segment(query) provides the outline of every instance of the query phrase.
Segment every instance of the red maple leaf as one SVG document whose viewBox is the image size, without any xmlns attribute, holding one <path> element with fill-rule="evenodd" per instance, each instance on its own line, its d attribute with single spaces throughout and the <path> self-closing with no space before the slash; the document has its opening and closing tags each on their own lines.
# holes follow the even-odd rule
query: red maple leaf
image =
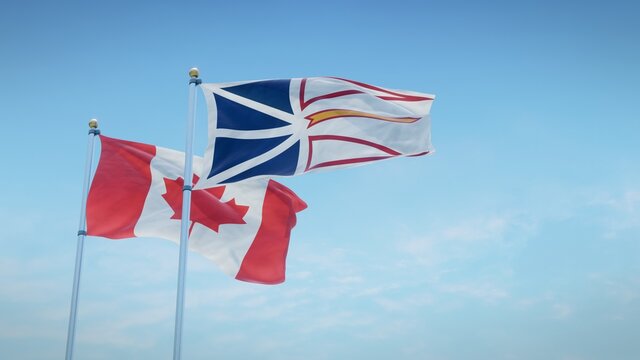
<svg viewBox="0 0 640 360">
<path fill-rule="evenodd" d="M 250 206 L 239 205 L 235 203 L 235 198 L 223 203 L 220 199 L 225 191 L 225 186 L 219 186 L 217 187 L 204 189 L 192 190 L 190 219 L 194 224 L 199 223 L 218 233 L 219 226 L 223 224 L 245 224 L 244 218 Z M 182 176 L 175 179 L 163 178 L 167 192 L 161 196 L 173 210 L 174 214 L 170 219 L 181 219 L 182 215 L 182 193 L 184 182 Z M 194 176 L 193 184 L 197 182 L 198 177 Z"/>
</svg>

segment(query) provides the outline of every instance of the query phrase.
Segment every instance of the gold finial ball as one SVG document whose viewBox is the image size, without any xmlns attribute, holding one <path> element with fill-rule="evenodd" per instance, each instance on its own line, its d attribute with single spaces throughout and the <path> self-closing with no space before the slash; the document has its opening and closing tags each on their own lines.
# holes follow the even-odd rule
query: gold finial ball
<svg viewBox="0 0 640 360">
<path fill-rule="evenodd" d="M 199 76 L 199 69 L 194 67 L 189 70 L 189 76 L 192 78 L 198 78 Z"/>
<path fill-rule="evenodd" d="M 97 119 L 91 119 L 88 124 L 91 129 L 95 129 L 98 128 L 98 123 Z"/>
</svg>

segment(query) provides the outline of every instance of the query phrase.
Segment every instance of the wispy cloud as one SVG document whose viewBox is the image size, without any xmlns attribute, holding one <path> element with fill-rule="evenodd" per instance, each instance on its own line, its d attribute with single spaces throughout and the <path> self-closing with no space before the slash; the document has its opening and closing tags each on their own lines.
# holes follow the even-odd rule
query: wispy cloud
<svg viewBox="0 0 640 360">
<path fill-rule="evenodd" d="M 552 305 L 553 316 L 557 319 L 565 319 L 572 315 L 574 310 L 573 311 L 573 307 L 565 303 L 556 303 Z"/>
<path fill-rule="evenodd" d="M 535 224 L 531 221 L 526 221 L 521 217 L 513 215 L 494 215 L 467 219 L 459 219 L 451 225 L 438 227 L 434 226 L 428 234 L 416 237 L 405 242 L 401 242 L 399 246 L 400 250 L 415 258 L 420 264 L 431 267 L 443 265 L 452 260 L 456 260 L 476 257 L 482 254 L 490 247 L 508 247 L 513 246 L 523 238 L 523 233 L 527 234 L 535 229 Z M 515 236 L 516 231 L 519 235 Z"/>
<path fill-rule="evenodd" d="M 351 311 L 334 311 L 330 312 L 324 312 L 322 317 L 316 318 L 315 321 L 302 324 L 301 331 L 305 333 L 309 333 L 334 329 L 340 329 L 359 328 L 370 324 L 373 320 L 371 316 Z"/>
<path fill-rule="evenodd" d="M 604 215 L 599 220 L 605 226 L 603 236 L 608 239 L 612 239 L 617 238 L 620 234 L 635 230 L 640 230 L 640 191 L 633 189 L 614 195 L 607 193 L 595 195 L 589 205 L 604 208 Z"/>
<path fill-rule="evenodd" d="M 622 212 L 629 213 L 634 213 L 640 210 L 640 191 L 636 190 L 626 190 L 623 194 L 615 196 L 610 194 L 603 194 L 596 197 L 591 203 L 605 205 Z"/>
<path fill-rule="evenodd" d="M 92 324 L 91 328 L 84 327 L 84 331 L 79 332 L 78 337 L 79 341 L 91 344 L 110 345 L 129 348 L 149 348 L 154 347 L 157 343 L 158 339 L 148 333 L 144 335 L 138 333 L 135 329 L 148 328 L 162 324 L 166 324 L 173 318 L 174 312 L 174 307 L 169 304 L 156 305 L 152 306 L 148 304 L 146 308 L 139 308 L 135 309 L 129 306 L 119 304 L 109 311 L 109 307 L 104 305 L 94 309 L 100 312 L 101 316 L 96 313 L 88 314 L 87 311 L 83 311 L 83 318 L 89 320 Z"/>
<path fill-rule="evenodd" d="M 364 281 L 362 277 L 358 276 L 348 275 L 344 275 L 346 276 L 333 277 L 332 276 L 331 281 L 336 283 L 339 284 L 358 284 L 363 282 Z"/>
<path fill-rule="evenodd" d="M 615 276 L 602 273 L 592 273 L 589 277 L 593 284 L 601 288 L 606 296 L 613 299 L 617 302 L 625 305 L 634 303 L 640 299 L 640 275 L 631 273 L 622 275 Z"/>
<path fill-rule="evenodd" d="M 386 311 L 393 312 L 406 312 L 410 313 L 415 311 L 422 307 L 432 304 L 434 301 L 433 294 L 426 292 L 421 293 L 417 293 L 407 296 L 399 297 L 379 296 L 374 298 L 374 302 Z"/>
<path fill-rule="evenodd" d="M 486 282 L 484 283 L 478 283 L 466 282 L 468 283 L 448 284 L 444 284 L 440 286 L 440 291 L 446 293 L 459 294 L 486 302 L 492 303 L 509 297 L 509 294 L 507 290 L 494 284 Z"/>
</svg>

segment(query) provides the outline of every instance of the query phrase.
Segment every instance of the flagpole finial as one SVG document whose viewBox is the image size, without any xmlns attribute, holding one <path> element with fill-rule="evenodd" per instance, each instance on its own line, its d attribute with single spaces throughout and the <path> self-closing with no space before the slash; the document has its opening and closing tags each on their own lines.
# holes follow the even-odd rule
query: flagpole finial
<svg viewBox="0 0 640 360">
<path fill-rule="evenodd" d="M 189 70 L 189 76 L 194 79 L 198 78 L 199 76 L 199 69 L 195 67 L 194 67 Z"/>
<path fill-rule="evenodd" d="M 98 123 L 97 119 L 91 119 L 88 124 L 91 129 L 97 129 L 98 127 Z"/>
</svg>

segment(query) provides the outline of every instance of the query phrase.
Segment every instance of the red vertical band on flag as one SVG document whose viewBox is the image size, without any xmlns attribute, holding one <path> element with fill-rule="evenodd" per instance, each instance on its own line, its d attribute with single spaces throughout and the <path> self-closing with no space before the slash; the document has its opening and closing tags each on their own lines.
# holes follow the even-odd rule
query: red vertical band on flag
<svg viewBox="0 0 640 360">
<path fill-rule="evenodd" d="M 285 281 L 285 267 L 291 229 L 296 225 L 296 213 L 303 210 L 307 207 L 306 203 L 288 188 L 270 179 L 267 187 L 262 212 L 262 222 L 253 242 L 246 254 L 236 276 L 237 280 L 266 284 L 278 284 Z"/>
<path fill-rule="evenodd" d="M 152 179 L 150 165 L 151 161 L 156 154 L 155 146 L 100 136 L 101 142 L 101 151 L 100 160 L 88 195 L 87 206 L 87 235 L 99 236 L 115 239 L 135 237 L 134 228 L 142 212 Z"/>
</svg>

